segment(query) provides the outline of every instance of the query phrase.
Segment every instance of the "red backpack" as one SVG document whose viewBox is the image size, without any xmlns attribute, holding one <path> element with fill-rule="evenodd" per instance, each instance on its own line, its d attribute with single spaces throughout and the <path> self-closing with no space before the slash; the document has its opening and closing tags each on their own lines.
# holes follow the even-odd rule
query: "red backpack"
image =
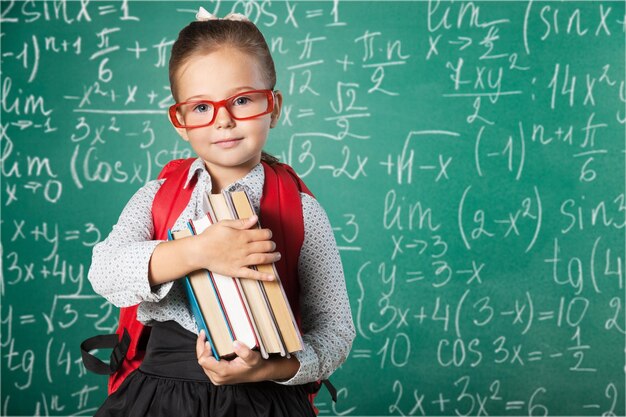
<svg viewBox="0 0 626 417">
<path fill-rule="evenodd" d="M 260 222 L 263 226 L 272 230 L 277 252 L 288 255 L 282 257 L 276 264 L 277 270 L 298 324 L 300 326 L 299 284 L 297 268 L 300 250 L 304 239 L 304 228 L 300 192 L 313 195 L 289 165 L 278 163 L 270 165 L 263 162 L 265 180 L 261 202 Z M 110 375 L 108 387 L 109 394 L 115 392 L 129 374 L 140 366 L 144 356 L 150 328 L 137 321 L 136 314 L 138 305 L 121 308 L 118 328 L 116 334 L 95 336 L 84 341 L 81 345 L 81 351 L 85 368 L 96 373 Z M 196 177 L 184 188 L 189 169 L 195 158 L 171 160 L 162 170 L 157 178 L 166 179 L 154 197 L 152 208 L 154 231 L 153 239 L 166 240 L 168 231 L 174 224 L 190 200 L 196 181 Z M 325 380 L 311 384 L 309 397 L 311 404 L 322 382 L 326 385 L 334 401 L 336 401 L 336 390 Z M 112 348 L 110 363 L 106 364 L 88 352 L 97 348 Z"/>
</svg>

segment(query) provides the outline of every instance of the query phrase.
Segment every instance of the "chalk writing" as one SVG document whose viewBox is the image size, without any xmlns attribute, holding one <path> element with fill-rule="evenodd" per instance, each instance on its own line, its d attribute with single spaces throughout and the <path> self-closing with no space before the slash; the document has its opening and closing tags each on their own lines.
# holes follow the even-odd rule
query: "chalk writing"
<svg viewBox="0 0 626 417">
<path fill-rule="evenodd" d="M 343 262 L 357 336 L 347 362 L 332 375 L 339 403 L 320 393 L 316 403 L 321 415 L 446 415 L 469 416 L 625 415 L 624 338 L 626 331 L 624 140 L 626 85 L 624 78 L 624 2 L 524 1 L 507 2 L 426 0 L 410 2 L 214 0 L 203 6 L 220 17 L 232 12 L 246 14 L 265 35 L 277 67 L 277 89 L 283 93 L 280 121 L 270 135 L 265 149 L 293 167 L 327 211 Z M 179 30 L 193 19 L 199 5 L 193 2 L 81 1 L 56 0 L 26 1 L 1 1 L 0 155 L 2 222 L 0 293 L 3 297 L 0 324 L 3 399 L 0 405 L 2 415 L 92 415 L 106 396 L 106 378 L 86 373 L 77 347 L 88 336 L 115 331 L 119 320 L 116 308 L 94 293 L 87 279 L 92 248 L 108 236 L 127 200 L 169 161 L 194 155 L 167 120 L 167 108 L 174 103 L 167 71 L 170 50 Z"/>
</svg>

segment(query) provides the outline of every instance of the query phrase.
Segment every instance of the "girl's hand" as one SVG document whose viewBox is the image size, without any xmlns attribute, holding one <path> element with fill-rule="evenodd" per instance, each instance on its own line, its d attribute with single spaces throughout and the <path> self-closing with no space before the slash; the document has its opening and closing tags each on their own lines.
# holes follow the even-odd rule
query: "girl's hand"
<svg viewBox="0 0 626 417">
<path fill-rule="evenodd" d="M 212 356 L 210 346 L 207 341 L 203 330 L 202 329 L 197 340 L 196 351 L 199 364 L 203 367 L 205 373 L 214 385 L 219 385 L 243 383 L 248 382 L 257 382 L 267 379 L 265 369 L 270 367 L 270 363 L 262 359 L 260 353 L 251 350 L 242 343 L 235 341 L 234 346 L 237 357 L 232 360 L 217 360 Z"/>
<path fill-rule="evenodd" d="M 205 268 L 222 275 L 243 278 L 250 278 L 260 280 L 270 280 L 274 279 L 273 275 L 259 272 L 249 268 L 249 266 L 265 264 L 275 262 L 280 259 L 280 254 L 275 252 L 276 244 L 270 240 L 272 236 L 271 229 L 256 229 L 258 217 L 255 215 L 247 219 L 224 220 L 210 226 L 203 232 L 195 237 L 196 241 L 192 248 L 192 263 L 199 268 Z"/>
<path fill-rule="evenodd" d="M 259 353 L 251 350 L 242 343 L 235 342 L 235 352 L 238 356 L 232 360 L 217 360 L 212 356 L 210 347 L 202 330 L 197 340 L 196 347 L 197 358 L 205 373 L 215 385 L 231 384 L 269 380 L 287 380 L 295 376 L 301 365 L 296 357 L 263 359 Z"/>
</svg>

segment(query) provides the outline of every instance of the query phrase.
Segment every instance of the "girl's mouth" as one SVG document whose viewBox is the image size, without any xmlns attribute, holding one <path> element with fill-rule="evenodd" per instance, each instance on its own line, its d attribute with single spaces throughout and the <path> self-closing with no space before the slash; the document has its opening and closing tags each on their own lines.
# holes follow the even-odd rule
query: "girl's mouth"
<svg viewBox="0 0 626 417">
<path fill-rule="evenodd" d="M 222 148 L 226 149 L 231 148 L 237 145 L 243 138 L 226 138 L 228 139 L 223 139 L 213 143 L 216 145 Z"/>
</svg>

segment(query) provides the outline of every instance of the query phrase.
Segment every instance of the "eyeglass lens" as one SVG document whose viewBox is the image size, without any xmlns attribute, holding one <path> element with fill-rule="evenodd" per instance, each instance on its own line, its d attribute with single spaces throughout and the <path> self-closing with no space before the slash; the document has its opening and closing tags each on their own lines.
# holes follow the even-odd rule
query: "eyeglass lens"
<svg viewBox="0 0 626 417">
<path fill-rule="evenodd" d="M 267 112 L 268 108 L 268 98 L 266 92 L 255 92 L 251 93 L 243 93 L 227 100 L 225 106 L 233 118 L 238 119 L 249 118 L 257 116 Z M 215 110 L 213 102 L 207 101 L 198 101 L 193 103 L 187 103 L 180 106 L 179 110 L 182 116 L 181 123 L 187 126 L 193 126 L 207 124 L 213 119 Z"/>
</svg>

